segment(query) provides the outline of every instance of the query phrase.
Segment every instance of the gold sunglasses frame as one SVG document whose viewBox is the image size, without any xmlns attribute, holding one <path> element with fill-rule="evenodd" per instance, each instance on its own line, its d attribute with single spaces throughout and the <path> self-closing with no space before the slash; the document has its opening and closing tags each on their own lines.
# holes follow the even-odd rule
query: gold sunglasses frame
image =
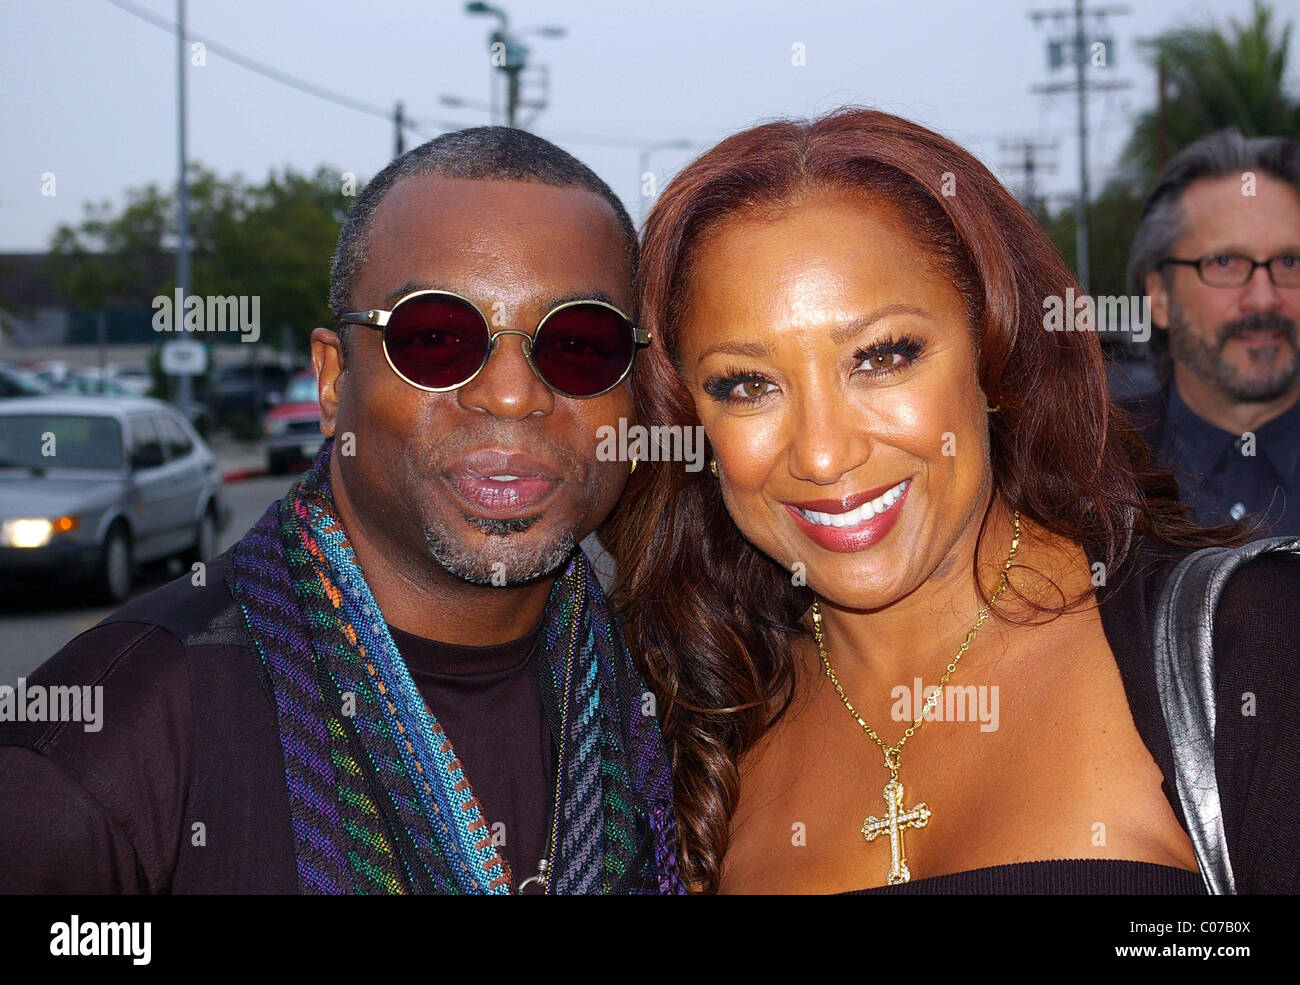
<svg viewBox="0 0 1300 985">
<path fill-rule="evenodd" d="M 470 299 L 451 291 L 426 289 L 412 292 L 398 299 L 390 309 L 372 309 L 344 313 L 337 318 L 338 322 L 358 325 L 382 331 L 381 343 L 386 360 L 392 371 L 407 384 L 427 392 L 449 392 L 464 386 L 473 381 L 485 368 L 495 349 L 497 338 L 503 335 L 519 335 L 525 340 L 523 344 L 525 357 L 535 376 L 554 393 L 575 399 L 589 399 L 603 395 L 620 386 L 631 372 L 639 347 L 650 344 L 651 333 L 636 326 L 624 312 L 610 303 L 595 299 L 574 300 L 557 305 L 545 314 L 531 334 L 517 329 L 502 329 L 494 331 L 480 308 Z M 481 363 L 465 380 L 448 387 L 431 387 L 417 383 L 400 371 L 394 364 L 387 345 L 386 330 L 392 315 L 403 303 L 416 298 L 431 295 L 451 298 L 464 303 L 477 314 L 488 336 L 488 345 Z M 558 312 L 579 305 L 594 305 L 606 308 L 618 315 L 632 331 L 634 347 L 628 364 L 615 382 L 597 393 L 578 395 L 560 389 L 547 380 L 535 363 L 532 352 L 532 342 L 549 320 Z"/>
</svg>

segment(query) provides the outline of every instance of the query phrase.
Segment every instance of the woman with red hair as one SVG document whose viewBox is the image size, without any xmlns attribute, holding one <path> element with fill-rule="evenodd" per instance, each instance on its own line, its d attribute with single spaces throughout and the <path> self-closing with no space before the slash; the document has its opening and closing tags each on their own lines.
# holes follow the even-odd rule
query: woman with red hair
<svg viewBox="0 0 1300 985">
<path fill-rule="evenodd" d="M 1172 476 L 1152 467 L 1132 428 L 1113 411 L 1096 333 L 1045 329 L 1045 304 L 1080 289 L 1040 226 L 970 154 L 929 130 L 882 112 L 849 109 L 810 122 L 774 121 L 731 137 L 688 166 L 668 185 L 646 224 L 639 281 L 640 323 L 654 334 L 633 379 L 641 425 L 704 428 L 711 458 L 705 471 L 652 460 L 636 471 L 603 539 L 618 563 L 629 642 L 658 697 L 674 767 L 684 869 L 701 892 L 1202 892 L 1210 882 L 1197 872 L 1207 837 L 1188 817 L 1174 786 L 1175 761 L 1153 671 L 1152 608 L 1172 564 L 1195 548 L 1242 542 L 1236 528 L 1200 529 L 1188 520 Z M 1276 553 L 1243 565 L 1224 591 L 1213 633 L 1219 662 L 1218 787 L 1236 891 L 1298 890 L 1295 814 L 1278 823 L 1279 805 L 1294 804 L 1296 655 L 1300 602 L 1300 563 Z M 1242 692 L 1265 690 L 1290 699 L 1291 714 L 1236 715 Z M 1278 631 L 1261 642 L 1253 628 L 1267 619 Z"/>
</svg>

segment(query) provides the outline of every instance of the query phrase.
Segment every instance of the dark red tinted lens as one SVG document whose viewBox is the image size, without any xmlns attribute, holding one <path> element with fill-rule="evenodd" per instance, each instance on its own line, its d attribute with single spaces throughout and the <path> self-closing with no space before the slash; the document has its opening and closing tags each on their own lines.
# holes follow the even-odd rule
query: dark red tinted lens
<svg viewBox="0 0 1300 985">
<path fill-rule="evenodd" d="M 450 296 L 432 294 L 418 296 L 402 302 L 393 310 L 384 334 L 384 342 L 390 360 L 397 371 L 418 385 L 439 389 L 453 387 L 464 382 L 481 367 L 488 347 L 488 332 L 482 317 L 474 307 L 466 301 Z"/>
<path fill-rule="evenodd" d="M 591 396 L 608 389 L 620 380 L 631 364 L 635 349 L 632 330 L 628 321 L 612 309 L 596 304 L 575 304 L 557 310 L 548 317 L 536 334 L 532 347 L 533 359 L 544 379 L 556 389 L 574 396 Z"/>
</svg>

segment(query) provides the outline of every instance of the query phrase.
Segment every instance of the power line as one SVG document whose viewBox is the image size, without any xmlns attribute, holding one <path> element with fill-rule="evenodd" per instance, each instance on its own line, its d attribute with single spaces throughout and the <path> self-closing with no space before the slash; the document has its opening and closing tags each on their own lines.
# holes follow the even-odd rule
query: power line
<svg viewBox="0 0 1300 985">
<path fill-rule="evenodd" d="M 289 74 L 250 57 L 220 42 L 193 32 L 187 32 L 187 38 L 202 43 L 206 49 L 238 65 L 281 84 L 317 98 L 363 113 L 390 121 L 394 118 L 392 110 L 359 100 Z M 177 24 L 127 0 L 106 0 L 111 4 L 175 36 Z M 415 120 L 407 117 L 405 122 L 444 131 L 464 128 L 466 124 L 461 122 L 426 119 Z"/>
<path fill-rule="evenodd" d="M 284 72 L 209 37 L 188 31 L 187 38 L 202 43 L 206 49 L 238 65 L 273 81 L 314 97 L 397 124 L 399 131 L 403 128 L 426 137 L 475 125 L 464 121 L 454 121 L 425 117 L 412 117 L 378 105 L 362 101 Z M 550 139 L 573 144 L 637 149 L 654 142 L 644 139 L 611 137 L 595 134 L 565 133 L 550 133 Z M 110 4 L 147 22 L 173 36 L 177 33 L 177 24 L 127 0 L 106 0 Z"/>
</svg>

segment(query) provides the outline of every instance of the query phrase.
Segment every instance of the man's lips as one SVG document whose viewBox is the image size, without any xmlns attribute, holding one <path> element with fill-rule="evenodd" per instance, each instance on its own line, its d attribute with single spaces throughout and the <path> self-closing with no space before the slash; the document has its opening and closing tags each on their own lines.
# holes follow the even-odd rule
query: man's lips
<svg viewBox="0 0 1300 985">
<path fill-rule="evenodd" d="M 500 449 L 484 449 L 457 458 L 445 472 L 448 487 L 467 510 L 475 515 L 496 519 L 514 519 L 537 512 L 553 494 L 561 482 L 560 470 L 554 464 L 525 453 Z"/>
<path fill-rule="evenodd" d="M 1230 340 L 1258 355 L 1271 351 L 1276 352 L 1296 348 L 1285 333 L 1250 333 L 1235 336 Z"/>
<path fill-rule="evenodd" d="M 1261 317 L 1243 319 L 1226 327 L 1226 336 L 1224 343 L 1234 340 L 1245 344 L 1276 344 L 1285 340 L 1293 349 L 1296 345 L 1297 328 L 1294 322 L 1284 317 Z"/>
</svg>

